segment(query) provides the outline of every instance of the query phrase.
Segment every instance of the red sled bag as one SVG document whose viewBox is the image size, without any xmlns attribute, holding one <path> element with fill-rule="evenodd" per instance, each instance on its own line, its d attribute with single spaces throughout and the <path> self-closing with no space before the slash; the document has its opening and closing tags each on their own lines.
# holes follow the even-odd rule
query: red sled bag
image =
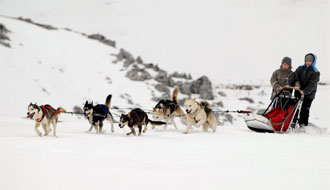
<svg viewBox="0 0 330 190">
<path fill-rule="evenodd" d="M 291 122 L 293 118 L 294 112 L 293 113 L 294 106 L 292 105 L 287 109 L 281 110 L 281 106 L 277 106 L 277 107 L 272 109 L 271 111 L 264 115 L 267 119 L 269 119 L 272 126 L 275 131 L 280 132 L 286 132 L 289 127 Z"/>
</svg>

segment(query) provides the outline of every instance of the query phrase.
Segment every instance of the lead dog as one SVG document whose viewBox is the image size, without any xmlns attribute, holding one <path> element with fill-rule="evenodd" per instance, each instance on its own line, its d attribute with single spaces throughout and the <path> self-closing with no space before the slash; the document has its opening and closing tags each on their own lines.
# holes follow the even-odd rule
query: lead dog
<svg viewBox="0 0 330 190">
<path fill-rule="evenodd" d="M 187 128 L 184 134 L 188 134 L 191 127 L 193 125 L 196 127 L 200 127 L 202 124 L 203 128 L 203 131 L 206 132 L 208 131 L 208 128 L 211 128 L 215 133 L 217 125 L 216 118 L 209 103 L 205 101 L 197 102 L 195 98 L 191 99 L 187 98 L 185 101 L 184 105 L 187 115 Z"/>
<path fill-rule="evenodd" d="M 59 114 L 62 113 L 66 113 L 66 110 L 60 107 L 59 106 L 56 110 L 51 106 L 47 104 L 46 105 L 38 106 L 36 102 L 35 104 L 30 103 L 28 107 L 27 118 L 29 118 L 35 120 L 35 128 L 34 128 L 38 136 L 42 137 L 42 134 L 38 129 L 41 124 L 45 132 L 44 136 L 47 136 L 51 131 L 50 125 L 52 124 L 53 128 L 53 134 L 56 138 L 56 128 Z"/>
<path fill-rule="evenodd" d="M 179 116 L 185 123 L 186 121 L 186 116 L 183 110 L 180 108 L 177 97 L 178 97 L 178 86 L 175 86 L 173 92 L 171 100 L 165 100 L 163 99 L 159 101 L 153 109 L 152 115 L 153 119 L 158 121 L 163 120 L 167 123 L 165 127 L 166 129 L 170 120 L 176 129 L 178 129 L 174 120 L 175 115 L 176 116 Z"/>
<path fill-rule="evenodd" d="M 96 131 L 96 133 L 101 133 L 102 131 L 103 126 L 103 122 L 105 119 L 110 121 L 111 125 L 111 131 L 114 132 L 114 120 L 112 115 L 110 111 L 110 108 L 112 95 L 108 95 L 106 99 L 105 104 L 98 104 L 94 106 L 93 103 L 94 102 L 89 103 L 86 100 L 83 110 L 84 110 L 84 114 L 88 120 L 91 125 L 90 129 L 86 132 L 92 132 L 90 131 L 94 128 Z"/>
<path fill-rule="evenodd" d="M 119 127 L 122 128 L 126 125 L 131 129 L 131 132 L 127 133 L 127 135 L 131 135 L 132 133 L 135 137 L 136 136 L 136 132 L 135 132 L 134 128 L 138 128 L 139 130 L 139 136 L 141 135 L 142 127 L 143 124 L 145 126 L 143 132 L 144 134 L 147 130 L 147 126 L 150 122 L 153 127 L 156 125 L 165 125 L 166 123 L 158 121 L 153 121 L 149 119 L 147 114 L 142 110 L 138 108 L 135 109 L 131 110 L 127 115 L 123 114 L 121 115 L 120 120 Z"/>
</svg>

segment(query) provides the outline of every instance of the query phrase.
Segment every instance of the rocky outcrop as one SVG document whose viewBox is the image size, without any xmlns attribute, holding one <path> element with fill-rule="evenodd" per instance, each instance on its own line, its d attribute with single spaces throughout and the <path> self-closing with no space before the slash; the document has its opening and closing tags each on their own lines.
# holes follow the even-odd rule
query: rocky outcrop
<svg viewBox="0 0 330 190">
<path fill-rule="evenodd" d="M 137 67 L 135 67 L 133 68 L 127 72 L 126 77 L 127 77 L 132 80 L 135 81 L 143 81 L 148 80 L 152 78 L 150 74 L 144 69 L 141 69 Z"/>
<path fill-rule="evenodd" d="M 166 85 L 162 84 L 156 84 L 155 87 L 155 89 L 159 91 L 160 92 L 169 93 L 170 91 L 168 87 Z"/>
<path fill-rule="evenodd" d="M 165 85 L 170 87 L 174 87 L 175 85 L 175 83 L 173 79 L 171 78 L 173 77 L 168 76 L 167 72 L 162 70 L 160 70 L 154 79 L 159 82 Z"/>
<path fill-rule="evenodd" d="M 182 83 L 183 82 L 178 82 L 177 84 L 181 93 L 189 95 L 194 94 L 199 94 L 201 99 L 212 100 L 214 99 L 214 97 L 212 89 L 212 84 L 210 80 L 206 76 L 202 76 L 202 77 L 194 81 L 190 82 L 186 82 Z"/>
<path fill-rule="evenodd" d="M 239 100 L 244 101 L 246 101 L 250 103 L 254 103 L 254 100 L 253 99 L 248 97 L 243 97 L 245 98 L 239 98 Z"/>
<path fill-rule="evenodd" d="M 8 33 L 10 33 L 10 32 L 1 22 L 0 24 L 0 44 L 6 47 L 10 48 L 10 42 L 9 44 L 10 38 L 8 37 Z"/>
<path fill-rule="evenodd" d="M 37 26 L 41 27 L 48 30 L 56 30 L 59 29 L 50 25 L 42 24 L 34 22 L 32 19 L 28 18 L 26 18 L 18 17 L 17 19 L 28 23 L 33 24 Z"/>
<path fill-rule="evenodd" d="M 144 63 L 141 57 L 139 56 L 136 58 L 136 62 L 139 64 L 143 64 Z"/>
<path fill-rule="evenodd" d="M 108 39 L 104 36 L 100 34 L 92 34 L 87 36 L 88 38 L 96 40 L 102 43 L 115 48 L 116 46 L 116 42 L 112 40 Z"/>
<path fill-rule="evenodd" d="M 135 62 L 135 60 L 132 54 L 129 52 L 121 48 L 118 54 L 114 54 L 114 55 L 116 58 L 116 62 L 124 61 L 124 67 L 128 67 Z"/>
<path fill-rule="evenodd" d="M 150 68 L 157 72 L 159 72 L 161 69 L 157 66 L 159 65 L 155 65 L 151 63 L 146 63 L 148 64 L 144 64 L 145 68 Z"/>
<path fill-rule="evenodd" d="M 170 75 L 172 77 L 184 79 L 191 80 L 192 78 L 193 77 L 189 74 L 183 73 L 174 72 L 174 73 Z"/>
<path fill-rule="evenodd" d="M 209 100 L 213 100 L 214 98 L 212 88 L 212 83 L 209 79 L 208 77 L 204 76 L 200 77 L 202 78 L 197 79 L 197 80 L 192 82 L 192 93 L 200 94 L 200 98 Z"/>
</svg>

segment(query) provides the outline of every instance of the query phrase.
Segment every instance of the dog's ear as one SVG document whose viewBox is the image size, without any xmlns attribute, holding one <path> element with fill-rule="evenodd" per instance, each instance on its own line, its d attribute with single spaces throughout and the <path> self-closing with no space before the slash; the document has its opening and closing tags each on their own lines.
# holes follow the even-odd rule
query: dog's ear
<svg viewBox="0 0 330 190">
<path fill-rule="evenodd" d="M 153 111 L 156 111 L 156 108 L 154 106 Z"/>
<path fill-rule="evenodd" d="M 86 99 L 85 105 L 89 104 L 88 103 L 88 101 Z"/>
<path fill-rule="evenodd" d="M 193 98 L 193 101 L 196 102 L 196 98 Z"/>
</svg>

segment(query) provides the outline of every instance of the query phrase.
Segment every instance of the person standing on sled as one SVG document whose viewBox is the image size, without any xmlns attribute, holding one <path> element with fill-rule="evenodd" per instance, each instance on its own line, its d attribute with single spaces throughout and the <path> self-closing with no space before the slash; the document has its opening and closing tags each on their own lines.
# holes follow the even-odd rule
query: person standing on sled
<svg viewBox="0 0 330 190">
<path fill-rule="evenodd" d="M 280 68 L 274 71 L 271 77 L 270 82 L 273 89 L 271 97 L 271 101 L 273 99 L 278 92 L 283 90 L 284 87 L 287 83 L 287 81 L 289 77 L 293 72 L 291 69 L 292 69 L 291 60 L 292 59 L 288 57 L 284 57 L 282 60 Z M 299 86 L 299 83 L 297 83 L 297 86 Z"/>
<path fill-rule="evenodd" d="M 290 76 L 286 86 L 284 87 L 288 88 L 298 81 L 300 82 L 300 89 L 297 87 L 295 87 L 295 90 L 300 90 L 301 94 L 304 95 L 304 98 L 301 109 L 300 114 L 299 124 L 303 127 L 308 125 L 310 108 L 315 96 L 317 90 L 317 86 L 320 79 L 320 73 L 315 66 L 317 57 L 314 54 L 310 53 L 305 56 L 305 64 L 301 66 L 298 67 L 294 73 Z"/>
</svg>

